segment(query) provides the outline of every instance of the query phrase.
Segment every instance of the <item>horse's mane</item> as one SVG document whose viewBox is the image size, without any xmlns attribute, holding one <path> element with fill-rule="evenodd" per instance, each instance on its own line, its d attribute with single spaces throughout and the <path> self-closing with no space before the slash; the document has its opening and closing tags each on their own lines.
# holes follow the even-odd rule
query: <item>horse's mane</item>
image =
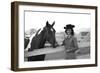
<svg viewBox="0 0 100 73">
<path fill-rule="evenodd" d="M 32 34 L 29 39 L 30 41 L 27 45 L 26 49 L 27 51 L 29 47 L 30 49 L 30 44 L 33 37 L 37 36 L 39 32 L 41 29 L 40 29 L 34 34 L 36 35 Z"/>
<path fill-rule="evenodd" d="M 41 28 L 36 32 L 35 36 L 37 36 L 39 32 L 41 29 Z"/>
</svg>

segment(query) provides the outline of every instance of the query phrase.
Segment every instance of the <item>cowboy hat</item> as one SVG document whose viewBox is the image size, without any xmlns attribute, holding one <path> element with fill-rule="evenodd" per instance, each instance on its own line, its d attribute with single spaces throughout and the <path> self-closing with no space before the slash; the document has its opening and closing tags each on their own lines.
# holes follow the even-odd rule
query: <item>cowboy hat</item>
<svg viewBox="0 0 100 73">
<path fill-rule="evenodd" d="M 68 24 L 63 28 L 66 29 L 73 29 L 75 26 L 76 25 Z"/>
</svg>

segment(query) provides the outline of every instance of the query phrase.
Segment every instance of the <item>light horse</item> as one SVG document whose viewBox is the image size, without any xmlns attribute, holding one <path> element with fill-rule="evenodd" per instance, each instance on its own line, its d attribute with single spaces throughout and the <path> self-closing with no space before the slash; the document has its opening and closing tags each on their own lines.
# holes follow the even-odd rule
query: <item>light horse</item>
<svg viewBox="0 0 100 73">
<path fill-rule="evenodd" d="M 45 44 L 47 42 L 50 43 L 52 47 L 55 48 L 58 45 L 56 41 L 56 38 L 55 38 L 55 33 L 56 32 L 55 29 L 53 27 L 54 26 L 55 22 L 52 23 L 52 25 L 50 25 L 48 21 L 46 22 L 46 26 L 43 28 L 43 30 L 41 30 L 41 32 L 40 32 L 40 28 L 34 37 L 32 39 L 30 44 L 30 48 L 28 49 L 28 51 L 32 51 L 36 49 L 40 49 L 45 47 Z M 42 55 L 37 55 L 37 56 L 30 56 L 30 57 L 28 57 L 28 61 L 40 61 L 45 59 L 45 54 L 42 54 Z M 40 33 L 39 32 L 40 32 Z"/>
</svg>

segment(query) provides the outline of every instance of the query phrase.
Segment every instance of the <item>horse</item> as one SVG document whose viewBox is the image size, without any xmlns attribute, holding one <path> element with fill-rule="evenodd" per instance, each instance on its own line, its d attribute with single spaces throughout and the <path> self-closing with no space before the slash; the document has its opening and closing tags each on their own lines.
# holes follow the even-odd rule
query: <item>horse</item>
<svg viewBox="0 0 100 73">
<path fill-rule="evenodd" d="M 29 44 L 29 40 L 30 42 L 29 37 L 25 37 L 24 40 L 24 49 L 26 49 L 28 44 Z"/>
<path fill-rule="evenodd" d="M 53 27 L 55 23 L 55 21 L 51 24 L 50 25 L 48 21 L 47 20 L 45 27 L 44 26 L 43 30 L 39 29 L 35 36 L 31 39 L 30 48 L 29 47 L 28 51 L 34 51 L 35 49 L 39 49 L 44 48 L 46 42 L 50 43 L 53 48 L 57 47 L 58 43 L 56 41 L 55 33 L 56 33 L 55 29 Z M 28 61 L 43 61 L 45 58 L 45 54 L 41 54 L 43 55 L 32 56 L 28 57 Z M 40 32 L 40 30 L 41 30 L 41 31 Z"/>
</svg>

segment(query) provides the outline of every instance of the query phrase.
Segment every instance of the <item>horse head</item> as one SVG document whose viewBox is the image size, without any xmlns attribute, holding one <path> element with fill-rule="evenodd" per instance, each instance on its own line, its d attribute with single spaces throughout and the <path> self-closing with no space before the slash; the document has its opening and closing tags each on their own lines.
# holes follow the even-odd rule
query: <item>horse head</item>
<svg viewBox="0 0 100 73">
<path fill-rule="evenodd" d="M 58 46 L 58 43 L 56 42 L 55 34 L 56 32 L 55 29 L 53 27 L 55 25 L 55 22 L 53 22 L 52 24 L 49 24 L 49 22 L 47 21 L 45 27 L 43 29 L 40 29 L 37 32 L 34 37 L 32 36 L 32 38 L 30 39 L 30 42 L 29 45 L 30 45 L 30 48 L 29 51 L 32 51 L 33 49 L 40 49 L 40 48 L 44 48 L 44 45 L 45 45 L 46 41 L 51 44 L 52 47 L 55 48 L 56 46 Z M 34 35 L 34 34 L 33 35 Z"/>
<path fill-rule="evenodd" d="M 52 27 L 55 25 L 55 21 L 51 24 L 50 25 L 48 21 L 47 20 L 46 25 L 44 28 L 46 40 L 47 41 L 53 46 L 51 47 L 56 47 L 58 45 L 56 41 L 55 33 L 56 33 L 55 29 Z"/>
</svg>

